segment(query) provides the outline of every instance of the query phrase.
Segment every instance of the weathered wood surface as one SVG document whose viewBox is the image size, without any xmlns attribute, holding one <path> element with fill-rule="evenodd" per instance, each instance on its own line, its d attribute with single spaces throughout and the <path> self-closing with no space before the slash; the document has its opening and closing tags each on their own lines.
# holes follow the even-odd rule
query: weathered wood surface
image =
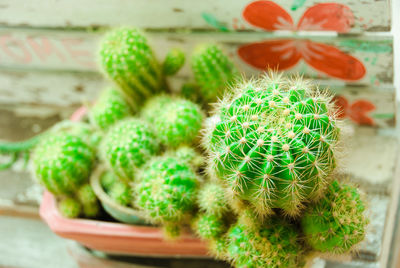
<svg viewBox="0 0 400 268">
<path fill-rule="evenodd" d="M 298 62 L 287 70 L 288 73 L 301 73 L 308 77 L 317 79 L 323 84 L 330 84 L 341 85 L 345 84 L 381 86 L 393 84 L 393 64 L 392 37 L 388 35 L 353 37 L 340 37 L 321 35 L 314 35 L 308 36 L 284 34 L 277 35 L 265 33 L 158 33 L 147 33 L 155 51 L 161 61 L 171 47 L 180 47 L 188 56 L 199 43 L 216 42 L 220 43 L 242 72 L 248 75 L 258 74 L 261 70 L 254 67 L 253 57 L 250 49 L 243 49 L 240 57 L 238 50 L 241 46 L 264 42 L 261 49 L 271 51 L 268 53 L 278 53 L 283 60 L 294 53 L 301 55 Z M 101 31 L 91 32 L 79 31 L 0 28 L 0 69 L 26 69 L 76 71 L 87 71 L 94 72 L 98 71 L 96 64 L 96 54 L 99 38 L 103 35 Z M 188 77 L 192 76 L 188 62 L 179 73 L 179 75 Z M 332 70 L 330 64 L 332 53 L 338 53 L 335 59 L 339 60 L 340 64 Z M 263 67 L 272 66 L 268 62 Z M 355 63 L 359 68 L 353 68 Z M 269 55 L 266 51 L 263 55 Z M 246 62 L 242 61 L 245 56 Z M 266 56 L 265 61 L 270 58 Z M 360 68 L 361 64 L 365 69 Z"/>
<path fill-rule="evenodd" d="M 57 27 L 97 27 L 125 25 L 132 25 L 143 28 L 152 29 L 189 28 L 203 30 L 217 29 L 225 31 L 244 30 L 253 30 L 257 29 L 244 20 L 242 13 L 245 7 L 253 1 L 246 0 L 224 1 L 205 0 L 199 1 L 171 0 L 134 0 L 130 1 L 118 0 L 88 0 L 84 2 L 76 0 L 66 2 L 49 0 L 3 0 L 0 7 L 0 24 L 8 26 Z M 345 8 L 347 12 L 337 12 L 337 16 L 351 25 L 350 32 L 355 33 L 366 31 L 390 31 L 390 0 L 366 0 L 362 1 L 342 0 L 337 2 Z M 296 26 L 302 15 L 308 10 L 318 4 L 328 3 L 334 1 L 322 0 L 275 0 L 275 2 L 293 18 L 293 25 Z M 313 25 L 313 20 L 302 30 L 319 30 L 318 25 Z M 290 25 L 282 28 L 292 30 L 297 28 Z"/>
</svg>

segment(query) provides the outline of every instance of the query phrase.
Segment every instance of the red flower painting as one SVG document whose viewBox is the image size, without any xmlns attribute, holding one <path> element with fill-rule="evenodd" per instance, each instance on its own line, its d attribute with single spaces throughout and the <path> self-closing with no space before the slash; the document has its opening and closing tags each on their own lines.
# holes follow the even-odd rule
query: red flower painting
<svg viewBox="0 0 400 268">
<path fill-rule="evenodd" d="M 356 58 L 344 52 L 333 46 L 308 40 L 298 39 L 281 39 L 279 40 L 271 40 L 248 44 L 239 47 L 238 52 L 240 58 L 248 64 L 258 69 L 264 70 L 268 68 L 279 70 L 287 70 L 297 65 L 300 60 L 304 60 L 307 64 L 316 70 L 332 77 L 347 81 L 355 81 L 360 79 L 365 75 L 366 71 L 364 65 Z M 341 4 L 330 3 L 317 4 L 307 9 L 296 25 L 291 16 L 284 9 L 274 2 L 262 0 L 253 2 L 246 6 L 243 12 L 243 16 L 246 21 L 255 26 L 269 31 L 280 30 L 308 31 L 310 30 L 348 32 L 354 22 L 354 16 L 350 9 L 346 6 Z"/>
<path fill-rule="evenodd" d="M 356 123 L 362 125 L 368 125 L 372 126 L 375 125 L 374 120 L 367 114 L 376 109 L 375 105 L 369 101 L 363 100 L 357 100 L 350 104 L 346 98 L 342 96 L 336 96 L 334 100 L 339 110 L 338 117 L 343 118 L 347 117 Z"/>
</svg>

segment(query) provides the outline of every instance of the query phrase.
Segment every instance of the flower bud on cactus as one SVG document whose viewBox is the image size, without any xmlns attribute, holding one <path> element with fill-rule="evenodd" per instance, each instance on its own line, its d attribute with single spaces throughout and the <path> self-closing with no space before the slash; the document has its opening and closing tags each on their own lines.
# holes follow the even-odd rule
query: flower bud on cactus
<svg viewBox="0 0 400 268">
<path fill-rule="evenodd" d="M 60 211 L 61 215 L 67 218 L 76 218 L 80 215 L 82 208 L 80 202 L 74 199 L 74 198 L 69 197 L 60 201 L 58 205 L 59 213 Z"/>
<path fill-rule="evenodd" d="M 298 243 L 298 234 L 294 227 L 282 220 L 276 217 L 271 217 L 262 227 L 255 229 L 250 227 L 238 221 L 228 232 L 227 237 L 228 241 L 227 250 L 227 257 L 235 267 L 300 267 L 299 263 L 301 255 L 301 249 Z"/>
<path fill-rule="evenodd" d="M 202 45 L 196 48 L 191 59 L 191 64 L 195 79 L 200 88 L 200 92 L 203 100 L 207 102 L 212 102 L 216 101 L 218 97 L 222 97 L 226 88 L 237 78 L 239 72 L 226 55 L 222 51 L 219 47 L 213 44 L 205 44 L 207 45 Z"/>
<path fill-rule="evenodd" d="M 144 210 L 147 215 L 152 222 L 157 223 L 170 224 L 179 226 L 184 217 L 194 209 L 198 185 L 198 179 L 196 175 L 189 165 L 172 156 L 166 155 L 160 157 L 156 157 L 150 160 L 143 169 L 138 183 L 135 188 L 135 196 L 137 196 L 136 204 L 140 209 Z M 172 232 L 171 236 L 175 236 Z"/>
<path fill-rule="evenodd" d="M 181 49 L 175 48 L 176 49 L 172 49 L 168 52 L 163 64 L 163 70 L 164 74 L 169 76 L 175 74 L 181 69 L 185 62 L 185 55 Z"/>
<path fill-rule="evenodd" d="M 192 224 L 192 228 L 196 233 L 197 235 L 203 239 L 213 240 L 214 239 L 218 239 L 225 232 L 227 228 L 226 224 L 224 220 L 221 216 L 217 216 L 213 214 L 202 213 L 197 216 L 194 220 Z"/>
<path fill-rule="evenodd" d="M 167 147 L 174 148 L 182 144 L 190 144 L 197 136 L 201 128 L 203 117 L 203 113 L 198 105 L 189 101 L 180 98 L 162 97 L 155 97 L 160 102 L 155 102 L 151 99 L 145 106 L 142 111 L 143 116 L 147 121 L 151 123 L 156 133 L 162 144 L 166 145 Z M 171 101 L 166 101 L 168 99 Z"/>
<path fill-rule="evenodd" d="M 95 156 L 93 149 L 79 137 L 65 133 L 55 133 L 50 135 L 46 135 L 41 141 L 35 149 L 33 156 L 33 169 L 35 176 L 41 184 L 47 188 L 51 192 L 57 195 L 66 196 L 70 196 L 79 189 L 80 186 L 88 182 L 89 177 Z"/>
<path fill-rule="evenodd" d="M 317 198 L 322 192 L 327 183 L 327 177 L 335 167 L 335 147 L 337 143 L 339 130 L 335 118 L 335 110 L 330 97 L 310 89 L 309 85 L 300 79 L 289 81 L 280 76 L 271 74 L 263 79 L 256 81 L 251 81 L 239 87 L 231 94 L 222 100 L 215 112 L 219 119 L 210 126 L 204 139 L 204 144 L 210 152 L 211 169 L 225 182 L 233 197 L 238 200 L 244 200 L 252 205 L 261 216 L 270 213 L 272 208 L 281 208 L 289 215 L 297 215 L 302 207 L 304 201 Z"/>
<path fill-rule="evenodd" d="M 159 149 L 159 144 L 152 130 L 148 124 L 138 119 L 133 118 L 129 118 L 118 123 L 112 127 L 104 138 L 101 147 L 102 157 L 108 164 L 114 173 L 121 179 L 126 182 L 133 181 L 136 168 L 140 167 L 152 157 L 150 156 L 157 154 Z"/>
<path fill-rule="evenodd" d="M 302 221 L 302 228 L 307 243 L 314 249 L 323 252 L 343 253 L 352 249 L 354 245 L 362 241 L 365 236 L 366 227 L 368 220 L 364 215 L 366 207 L 357 188 L 339 182 L 335 180 L 330 185 L 323 198 L 316 203 L 309 206 L 305 212 Z"/>
<path fill-rule="evenodd" d="M 122 119 L 131 115 L 132 113 L 131 109 L 129 105 L 125 100 L 122 94 L 117 90 L 113 88 L 109 88 L 104 90 L 91 108 L 89 112 L 89 117 L 92 124 L 96 126 L 102 130 L 106 130 L 112 125 L 118 121 Z"/>
<path fill-rule="evenodd" d="M 209 215 L 215 215 L 220 217 L 229 210 L 229 206 L 225 196 L 225 192 L 223 188 L 219 185 L 215 183 L 207 183 L 199 190 L 198 199 L 198 203 L 200 210 L 204 212 Z"/>
<path fill-rule="evenodd" d="M 122 27 L 115 29 L 107 34 L 101 42 L 99 54 L 101 68 L 108 78 L 115 82 L 122 90 L 132 104 L 138 104 L 147 98 L 161 90 L 164 85 L 161 67 L 154 55 L 152 50 L 143 34 L 135 28 Z"/>
</svg>

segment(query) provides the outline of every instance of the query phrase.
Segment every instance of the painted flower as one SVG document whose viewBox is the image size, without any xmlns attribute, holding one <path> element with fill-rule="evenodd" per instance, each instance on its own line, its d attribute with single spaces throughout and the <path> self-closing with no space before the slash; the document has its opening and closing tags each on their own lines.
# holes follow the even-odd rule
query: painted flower
<svg viewBox="0 0 400 268">
<path fill-rule="evenodd" d="M 264 70 L 268 68 L 279 70 L 287 70 L 297 65 L 300 60 L 304 60 L 308 65 L 320 72 L 332 77 L 347 81 L 355 81 L 360 79 L 365 75 L 366 70 L 363 64 L 356 58 L 344 52 L 333 46 L 308 40 L 300 39 L 281 39 L 279 40 L 271 40 L 248 44 L 239 47 L 238 52 L 240 58 L 248 64 L 258 69 Z M 292 17 L 284 9 L 274 2 L 262 0 L 253 2 L 246 6 L 243 12 L 244 19 L 254 26 L 270 31 L 279 30 L 319 30 L 343 32 L 348 32 L 354 22 L 354 17 L 350 9 L 346 5 L 331 3 L 317 4 L 309 8 L 302 16 L 297 24 L 294 24 Z"/>
<path fill-rule="evenodd" d="M 356 123 L 362 125 L 368 125 L 372 126 L 375 125 L 374 120 L 367 114 L 376 109 L 375 105 L 367 100 L 357 100 L 350 104 L 346 98 L 342 96 L 336 96 L 334 100 L 339 110 L 338 118 L 343 118 L 347 117 Z"/>
</svg>

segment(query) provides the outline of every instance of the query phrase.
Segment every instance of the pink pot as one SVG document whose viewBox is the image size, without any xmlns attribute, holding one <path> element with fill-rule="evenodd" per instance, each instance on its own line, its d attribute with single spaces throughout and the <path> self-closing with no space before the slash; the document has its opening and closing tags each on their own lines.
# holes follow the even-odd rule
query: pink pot
<svg viewBox="0 0 400 268">
<path fill-rule="evenodd" d="M 179 240 L 175 241 L 167 241 L 163 239 L 163 234 L 161 229 L 156 227 L 138 226 L 94 220 L 82 219 L 68 219 L 61 216 L 57 209 L 55 197 L 50 193 L 45 191 L 40 208 L 40 215 L 54 233 L 64 238 L 75 240 L 88 248 L 114 254 L 155 256 L 160 257 L 208 257 L 206 244 L 190 234 L 183 234 Z"/>
</svg>

